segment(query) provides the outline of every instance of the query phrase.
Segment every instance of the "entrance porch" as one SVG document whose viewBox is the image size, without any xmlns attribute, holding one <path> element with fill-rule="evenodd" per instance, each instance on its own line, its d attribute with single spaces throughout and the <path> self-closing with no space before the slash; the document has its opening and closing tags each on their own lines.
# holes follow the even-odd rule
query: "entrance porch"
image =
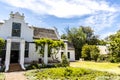
<svg viewBox="0 0 120 80">
<path fill-rule="evenodd" d="M 21 67 L 24 71 L 25 70 L 24 63 L 24 59 L 25 45 L 25 40 L 22 38 L 8 38 L 7 41 L 6 45 L 6 49 L 5 62 L 5 71 L 6 73 L 9 69 L 11 63 L 18 63 Z"/>
</svg>

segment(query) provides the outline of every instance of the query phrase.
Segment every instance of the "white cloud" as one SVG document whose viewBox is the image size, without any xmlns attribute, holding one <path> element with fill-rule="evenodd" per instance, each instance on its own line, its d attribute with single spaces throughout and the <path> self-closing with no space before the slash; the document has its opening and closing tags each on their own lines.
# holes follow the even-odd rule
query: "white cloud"
<svg viewBox="0 0 120 80">
<path fill-rule="evenodd" d="M 103 39 L 113 34 L 115 34 L 115 32 L 107 32 L 103 34 L 99 37 L 102 39 Z"/>
<path fill-rule="evenodd" d="M 112 27 L 112 26 L 115 22 L 116 20 L 115 19 L 118 15 L 118 13 L 108 12 L 97 12 L 96 14 L 92 15 L 87 18 L 83 20 L 84 21 L 79 23 L 86 26 L 91 26 L 95 31 L 96 32 L 104 30 L 105 28 L 109 28 Z"/>
<path fill-rule="evenodd" d="M 81 16 L 89 14 L 93 14 L 97 11 L 105 11 L 110 12 L 114 12 L 117 10 L 114 7 L 109 5 L 110 4 L 102 0 L 101 1 L 91 0 L 9 0 L 11 1 L 7 0 L 3 0 L 2 2 L 4 2 L 11 5 L 16 7 L 28 9 L 33 11 L 34 12 L 41 14 L 53 15 L 57 17 L 66 18 L 68 18 L 76 16 Z"/>
</svg>

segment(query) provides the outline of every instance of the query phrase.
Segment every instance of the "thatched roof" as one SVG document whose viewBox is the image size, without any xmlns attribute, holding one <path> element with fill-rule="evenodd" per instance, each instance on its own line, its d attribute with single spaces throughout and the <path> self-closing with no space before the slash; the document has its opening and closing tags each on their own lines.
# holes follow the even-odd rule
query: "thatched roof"
<svg viewBox="0 0 120 80">
<path fill-rule="evenodd" d="M 40 28 L 34 27 L 34 38 L 33 36 L 34 39 L 43 38 L 48 38 L 56 40 L 58 40 L 57 34 L 56 33 L 54 29 L 50 29 Z"/>
</svg>

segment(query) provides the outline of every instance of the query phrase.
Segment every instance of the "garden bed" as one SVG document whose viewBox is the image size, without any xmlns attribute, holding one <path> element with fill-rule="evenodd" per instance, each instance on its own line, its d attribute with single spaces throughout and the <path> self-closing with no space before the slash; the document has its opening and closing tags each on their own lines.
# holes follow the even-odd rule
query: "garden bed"
<svg viewBox="0 0 120 80">
<path fill-rule="evenodd" d="M 33 70 L 27 71 L 25 75 L 27 76 L 29 80 L 116 80 L 114 79 L 119 78 L 120 80 L 120 76 L 116 74 L 112 74 L 107 72 L 103 72 L 86 69 L 80 68 L 66 67 L 68 68 L 54 68 L 40 69 Z"/>
</svg>

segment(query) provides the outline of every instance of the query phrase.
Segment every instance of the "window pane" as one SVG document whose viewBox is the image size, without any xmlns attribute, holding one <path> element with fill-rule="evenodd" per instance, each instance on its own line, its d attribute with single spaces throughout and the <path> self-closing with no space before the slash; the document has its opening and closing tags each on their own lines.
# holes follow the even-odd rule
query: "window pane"
<svg viewBox="0 0 120 80">
<path fill-rule="evenodd" d="M 65 53 L 61 52 L 61 57 L 62 59 L 62 55 Z"/>
<path fill-rule="evenodd" d="M 21 23 L 17 23 L 13 22 L 12 25 L 12 36 L 20 37 L 21 29 Z"/>
<path fill-rule="evenodd" d="M 25 58 L 29 57 L 28 54 L 28 50 L 25 50 Z"/>
<path fill-rule="evenodd" d="M 68 58 L 70 58 L 70 52 L 68 52 Z"/>
</svg>

